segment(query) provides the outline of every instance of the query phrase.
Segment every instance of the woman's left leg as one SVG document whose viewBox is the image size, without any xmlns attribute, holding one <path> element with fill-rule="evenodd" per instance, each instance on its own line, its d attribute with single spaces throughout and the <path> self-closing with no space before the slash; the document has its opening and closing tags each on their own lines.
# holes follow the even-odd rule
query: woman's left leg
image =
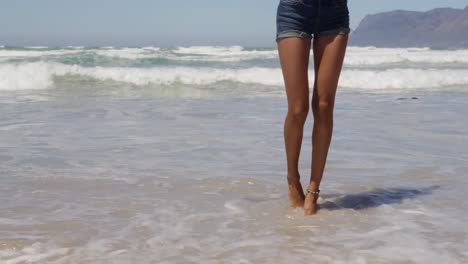
<svg viewBox="0 0 468 264">
<path fill-rule="evenodd" d="M 283 74 L 287 98 L 288 108 L 284 123 L 284 134 L 285 148 L 287 163 L 287 180 L 289 188 L 289 192 L 290 206 L 294 208 L 299 207 L 303 207 L 305 197 L 302 186 L 300 182 L 299 165 L 299 158 L 301 149 L 303 134 L 303 130 L 309 111 L 309 92 L 308 69 L 311 44 L 310 38 L 292 37 L 278 39 L 277 43 L 280 61 Z"/>
<path fill-rule="evenodd" d="M 315 76 L 312 103 L 312 109 L 314 117 L 314 123 L 312 135 L 312 165 L 310 182 L 308 186 L 309 190 L 314 191 L 318 190 L 322 178 L 331 141 L 333 128 L 333 114 L 335 98 L 338 82 L 346 50 L 348 39 L 348 34 L 338 34 L 336 35 L 322 35 L 314 38 L 313 45 Z M 317 210 L 317 203 L 318 195 L 307 192 L 304 204 L 304 211 L 305 215 L 315 214 Z"/>
</svg>

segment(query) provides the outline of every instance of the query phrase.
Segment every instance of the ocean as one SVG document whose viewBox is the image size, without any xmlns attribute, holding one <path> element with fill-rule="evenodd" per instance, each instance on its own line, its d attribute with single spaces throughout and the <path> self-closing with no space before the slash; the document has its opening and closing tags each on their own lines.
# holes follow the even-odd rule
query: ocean
<svg viewBox="0 0 468 264">
<path fill-rule="evenodd" d="M 321 189 L 318 215 L 304 216 L 303 210 L 289 208 L 283 135 L 283 127 L 287 104 L 277 50 L 273 48 L 253 48 L 238 46 L 135 47 L 0 47 L 0 263 L 396 263 L 468 263 L 468 202 L 468 117 L 468 50 L 413 48 L 348 47 L 336 98 L 333 136 Z M 312 118 L 310 113 L 305 127 L 300 163 L 301 180 L 305 187 L 310 174 Z M 313 85 L 313 64 L 311 60 L 309 79 Z"/>
</svg>

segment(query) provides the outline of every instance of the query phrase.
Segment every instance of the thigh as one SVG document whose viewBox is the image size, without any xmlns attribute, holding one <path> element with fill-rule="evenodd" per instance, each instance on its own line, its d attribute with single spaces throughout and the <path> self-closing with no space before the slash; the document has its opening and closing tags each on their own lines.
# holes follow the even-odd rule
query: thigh
<svg viewBox="0 0 468 264">
<path fill-rule="evenodd" d="M 311 44 L 311 40 L 307 38 L 293 37 L 288 38 L 282 38 L 277 41 L 279 56 L 284 80 L 289 106 L 294 106 L 307 107 L 309 102 L 309 92 L 308 69 Z"/>
<path fill-rule="evenodd" d="M 324 35 L 314 38 L 313 49 L 314 56 L 315 76 L 313 96 L 313 100 L 325 100 L 334 104 L 334 100 L 339 79 L 346 51 L 348 39 L 348 34 L 337 34 L 335 35 Z"/>
</svg>

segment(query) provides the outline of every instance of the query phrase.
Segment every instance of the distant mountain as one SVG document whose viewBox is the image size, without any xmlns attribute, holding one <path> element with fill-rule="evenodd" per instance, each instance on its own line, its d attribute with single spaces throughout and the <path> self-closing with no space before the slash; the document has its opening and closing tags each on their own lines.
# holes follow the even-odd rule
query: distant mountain
<svg viewBox="0 0 468 264">
<path fill-rule="evenodd" d="M 463 9 L 445 8 L 438 8 L 425 12 L 398 10 L 369 15 L 364 18 L 350 36 L 349 45 L 354 46 L 398 47 L 422 47 L 445 48 L 468 48 L 468 6 Z"/>
</svg>

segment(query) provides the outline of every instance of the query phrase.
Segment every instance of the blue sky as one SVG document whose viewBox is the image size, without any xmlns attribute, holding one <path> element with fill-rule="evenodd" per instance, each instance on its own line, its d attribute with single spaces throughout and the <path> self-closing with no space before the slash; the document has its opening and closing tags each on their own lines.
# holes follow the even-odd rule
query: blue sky
<svg viewBox="0 0 468 264">
<path fill-rule="evenodd" d="M 186 0 L 182 1 L 168 0 L 37 0 L 0 0 L 0 45 L 88 45 L 143 46 L 147 45 L 162 46 L 189 45 L 233 45 L 256 46 L 274 46 L 276 6 L 279 0 Z M 464 8 L 468 3 L 464 0 L 348 0 L 351 28 L 355 29 L 363 17 L 367 14 L 397 9 L 425 11 L 437 7 L 445 7 Z"/>
</svg>

